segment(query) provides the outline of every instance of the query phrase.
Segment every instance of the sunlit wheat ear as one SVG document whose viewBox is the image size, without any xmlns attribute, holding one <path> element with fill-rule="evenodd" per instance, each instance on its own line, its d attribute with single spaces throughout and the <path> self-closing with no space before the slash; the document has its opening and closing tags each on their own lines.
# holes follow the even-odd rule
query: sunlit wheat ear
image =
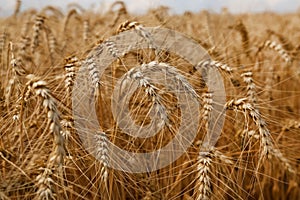
<svg viewBox="0 0 300 200">
<path fill-rule="evenodd" d="M 246 72 L 242 74 L 241 75 L 243 79 L 243 80 L 247 85 L 246 89 L 247 91 L 247 97 L 250 103 L 254 105 L 255 105 L 257 101 L 255 89 L 256 87 L 255 83 L 253 81 L 252 75 L 253 77 L 253 75 L 251 71 L 247 71 L 249 72 Z"/>
<path fill-rule="evenodd" d="M 149 32 L 145 30 L 144 26 L 138 22 L 134 21 L 126 21 L 122 23 L 118 26 L 117 33 L 120 33 L 129 30 L 135 30 L 139 36 L 143 37 L 148 43 L 149 44 L 149 48 L 153 48 L 156 49 L 156 46 L 154 45 L 153 38 L 152 38 L 150 33 Z M 156 54 L 158 54 L 157 51 Z"/>
<path fill-rule="evenodd" d="M 106 184 L 107 184 L 108 176 L 108 167 L 109 163 L 108 150 L 109 152 L 108 145 L 108 140 L 107 136 L 105 132 L 99 132 L 95 135 L 96 151 L 96 157 L 100 162 L 100 163 L 102 166 L 100 171 L 101 181 L 102 181 Z"/>
<path fill-rule="evenodd" d="M 207 151 L 208 152 L 199 152 L 199 154 L 197 160 L 197 189 L 195 199 L 198 200 L 207 200 L 211 199 L 212 190 L 211 175 L 210 176 L 211 170 L 212 160 L 211 153 Z"/>
<path fill-rule="evenodd" d="M 52 188 L 54 186 L 52 186 L 54 182 L 51 177 L 52 173 L 52 172 L 50 169 L 46 168 L 44 169 L 40 169 L 43 170 L 36 178 L 36 184 L 38 188 L 37 193 L 36 199 L 42 200 L 46 200 L 55 199 L 54 196 L 54 194 Z"/>
<path fill-rule="evenodd" d="M 193 98 L 198 99 L 200 98 L 196 91 L 194 89 L 182 74 L 177 69 L 166 63 L 159 62 L 155 61 L 153 61 L 147 64 L 143 64 L 142 67 L 148 68 L 154 70 L 152 71 L 159 70 L 157 71 L 162 70 L 166 73 L 167 76 L 171 76 L 175 78 L 181 85 L 185 90 L 193 96 Z M 164 70 L 165 68 L 165 72 Z"/>
<path fill-rule="evenodd" d="M 210 92 L 206 92 L 206 93 L 202 95 L 203 107 L 202 115 L 204 120 L 205 120 L 205 123 L 206 133 L 208 129 L 208 121 L 211 110 L 212 112 L 213 106 L 213 102 L 212 95 L 214 95 Z"/>
<path fill-rule="evenodd" d="M 294 48 L 293 44 L 285 37 L 281 34 L 278 33 L 272 30 L 268 29 L 267 32 L 268 33 L 277 37 L 281 44 L 283 48 L 287 51 L 292 51 Z"/>
<path fill-rule="evenodd" d="M 45 17 L 40 15 L 37 15 L 35 19 L 35 22 L 33 26 L 33 34 L 31 46 L 31 52 L 33 55 L 36 49 L 40 44 L 41 28 L 42 30 L 45 21 Z"/>
<path fill-rule="evenodd" d="M 14 13 L 15 18 L 18 14 L 19 14 L 21 5 L 21 0 L 16 0 L 15 8 Z"/>
<path fill-rule="evenodd" d="M 133 21 L 128 21 L 128 20 L 120 24 L 117 30 L 117 33 L 123 32 L 128 30 L 135 29 L 137 25 L 138 26 L 141 25 L 137 22 Z"/>
<path fill-rule="evenodd" d="M 278 44 L 274 41 L 266 40 L 263 45 L 263 47 L 266 47 L 272 49 L 279 54 L 279 55 L 286 63 L 290 63 L 292 62 L 292 58 L 290 56 L 283 48 L 280 44 Z"/>
<path fill-rule="evenodd" d="M 159 94 L 159 88 L 155 87 L 149 80 L 151 80 L 143 74 L 143 70 L 149 68 L 154 67 L 154 65 L 161 65 L 161 63 L 152 62 L 154 63 L 144 64 L 139 68 L 134 68 L 132 69 L 127 73 L 123 83 L 124 84 L 126 85 L 126 82 L 131 79 L 135 80 L 139 83 L 139 87 L 143 87 L 145 88 L 145 92 L 150 99 L 153 103 L 154 109 L 159 116 L 162 121 L 162 123 L 167 125 L 168 127 L 169 123 L 168 118 L 166 114 L 166 109 L 162 102 L 162 98 Z"/>
<path fill-rule="evenodd" d="M 281 129 L 286 130 L 287 130 L 291 128 L 294 128 L 299 129 L 300 127 L 300 120 L 287 120 L 286 125 Z"/>
<path fill-rule="evenodd" d="M 197 185 L 196 198 L 194 198 L 198 200 L 207 199 L 211 199 L 212 191 L 211 174 L 211 170 L 212 158 L 216 158 L 220 160 L 226 164 L 233 164 L 233 163 L 230 158 L 226 156 L 219 151 L 212 147 L 206 146 L 201 146 L 197 160 Z M 209 92 L 207 92 L 202 95 L 203 107 L 202 112 L 202 116 L 205 121 L 205 125 L 206 135 L 208 132 L 208 127 L 209 129 L 208 123 L 210 114 L 213 108 L 213 98 L 212 100 L 213 93 Z"/>
<path fill-rule="evenodd" d="M 287 159 L 286 159 L 280 151 L 280 150 L 276 148 L 274 144 L 270 133 L 266 123 L 262 117 L 261 116 L 258 109 L 255 108 L 252 104 L 248 103 L 246 103 L 247 99 L 248 98 L 243 98 L 241 99 L 228 101 L 226 104 L 226 108 L 229 109 L 237 110 L 241 111 L 250 116 L 250 117 L 253 121 L 257 127 L 259 132 L 260 145 L 262 149 L 261 154 L 258 165 L 260 165 L 262 161 L 262 160 L 266 155 L 268 159 L 272 158 L 272 156 L 278 159 L 285 168 L 294 174 L 294 170 Z"/>
<path fill-rule="evenodd" d="M 247 56 L 248 55 L 249 57 L 250 49 L 249 44 L 250 44 L 248 32 L 244 24 L 240 19 L 235 25 L 231 26 L 228 27 L 231 28 L 239 32 L 241 36 L 242 40 L 242 45 L 243 49 Z"/>
<path fill-rule="evenodd" d="M 211 180 L 210 176 L 211 170 L 211 158 L 210 154 L 209 149 L 208 147 L 204 147 L 204 149 L 200 148 L 200 151 L 197 160 L 197 186 L 196 197 L 195 199 L 199 200 L 206 199 L 206 200 L 210 199 L 212 190 L 211 187 Z M 210 112 L 211 112 L 213 108 L 212 104 L 213 102 L 212 97 L 213 93 L 208 92 L 202 95 L 203 107 L 202 114 L 203 118 L 205 121 L 205 128 L 207 134 L 208 128 L 208 123 Z"/>
<path fill-rule="evenodd" d="M 80 63 L 80 62 L 76 56 L 72 56 L 65 59 L 65 61 L 64 70 L 65 68 L 65 86 L 67 93 L 67 94 L 70 98 L 71 94 L 72 88 L 74 84 L 76 72 L 78 67 L 79 67 Z"/>
<path fill-rule="evenodd" d="M 67 147 L 68 142 L 71 137 L 72 131 L 72 130 L 76 129 L 74 128 L 74 124 L 72 118 L 70 117 L 71 118 L 63 119 L 60 121 L 62 128 L 63 129 L 61 133 L 65 140 L 66 145 Z"/>
<path fill-rule="evenodd" d="M 222 70 L 228 73 L 232 73 L 233 71 L 233 69 L 227 65 L 217 61 L 211 60 L 204 60 L 200 62 L 193 68 L 198 69 L 199 69 L 203 67 L 205 68 L 208 67 L 214 67 Z"/>
<path fill-rule="evenodd" d="M 94 93 L 96 100 L 99 96 L 99 92 L 101 84 L 100 79 L 99 71 L 95 61 L 94 58 L 89 58 L 84 62 L 86 62 L 89 73 L 89 76 L 93 87 Z"/>
<path fill-rule="evenodd" d="M 53 155 L 51 155 L 49 162 L 50 166 L 54 165 L 52 164 L 57 164 L 58 166 L 62 166 L 65 153 L 64 140 L 63 136 L 61 134 L 62 129 L 60 123 L 60 115 L 57 108 L 56 102 L 51 92 L 48 88 L 46 82 L 31 74 L 26 77 L 29 81 L 26 83 L 27 89 L 26 95 L 24 99 L 26 101 L 31 92 L 40 97 L 43 99 L 43 106 L 47 111 L 47 115 L 49 127 L 49 131 L 54 137 L 54 148 Z"/>
</svg>

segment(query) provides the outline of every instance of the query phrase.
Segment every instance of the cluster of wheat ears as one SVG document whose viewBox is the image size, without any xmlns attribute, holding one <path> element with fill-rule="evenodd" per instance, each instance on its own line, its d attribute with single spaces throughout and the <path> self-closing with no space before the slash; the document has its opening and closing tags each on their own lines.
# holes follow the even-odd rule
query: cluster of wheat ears
<svg viewBox="0 0 300 200">
<path fill-rule="evenodd" d="M 37 10 L 20 11 L 21 1 L 17 0 L 14 15 L 0 19 L 0 138 L 0 199 L 148 199 L 200 199 L 300 199 L 300 178 L 299 174 L 300 150 L 300 28 L 300 13 L 282 14 L 266 13 L 233 15 L 225 9 L 219 14 L 202 11 L 195 13 L 187 12 L 181 15 L 170 15 L 167 7 L 159 7 L 139 16 L 128 13 L 125 3 L 118 1 L 114 2 L 108 11 L 95 12 L 84 9 L 76 4 L 70 4 L 65 14 L 55 7 L 50 6 Z M 163 85 L 154 83 L 146 74 L 163 71 L 167 77 L 173 77 L 199 104 L 200 116 L 194 116 L 199 119 L 197 136 L 193 143 L 181 157 L 166 167 L 145 173 L 128 173 L 109 167 L 109 150 L 106 142 L 110 140 L 123 149 L 135 152 L 149 152 L 160 148 L 173 139 L 179 129 L 182 112 L 179 106 L 177 96 Z M 117 48 L 105 40 L 110 37 L 129 30 L 133 30 L 151 44 L 152 36 L 145 31 L 145 27 L 162 27 L 182 33 L 199 43 L 210 55 L 210 59 L 193 66 L 179 55 L 166 51 L 157 52 L 152 48 L 134 50 L 120 56 Z M 83 63 L 87 65 L 95 93 L 97 115 L 101 129 L 95 134 L 96 156 L 91 154 L 84 146 L 75 128 L 72 110 L 72 98 L 76 76 Z M 139 86 L 129 99 L 129 110 L 136 126 L 144 127 L 152 123 L 148 115 L 151 108 L 155 107 L 160 118 L 162 128 L 155 136 L 148 138 L 139 138 L 128 135 L 120 129 L 112 114 L 111 106 L 112 94 L 119 79 L 138 82 Z M 226 93 L 226 117 L 222 132 L 215 146 L 202 148 L 203 140 L 208 131 L 210 114 L 214 108 L 214 93 L 209 91 L 197 67 L 216 68 L 222 76 Z M 111 54 L 119 58 L 104 70 L 101 77 L 93 59 L 87 59 L 91 51 L 97 52 L 99 45 L 105 45 Z"/>
</svg>

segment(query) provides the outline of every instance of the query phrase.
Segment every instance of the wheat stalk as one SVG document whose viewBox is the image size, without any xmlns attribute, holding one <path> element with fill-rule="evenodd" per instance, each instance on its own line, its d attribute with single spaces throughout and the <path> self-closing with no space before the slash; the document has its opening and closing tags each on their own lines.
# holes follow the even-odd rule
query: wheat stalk
<svg viewBox="0 0 300 200">
<path fill-rule="evenodd" d="M 15 18 L 19 13 L 20 12 L 21 2 L 22 4 L 21 0 L 16 0 L 15 8 L 13 16 L 14 14 Z"/>
</svg>

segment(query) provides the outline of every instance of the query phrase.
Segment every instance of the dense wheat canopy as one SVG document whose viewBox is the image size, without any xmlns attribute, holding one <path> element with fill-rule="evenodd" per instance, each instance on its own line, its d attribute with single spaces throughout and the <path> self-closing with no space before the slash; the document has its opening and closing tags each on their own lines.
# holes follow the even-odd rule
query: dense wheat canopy
<svg viewBox="0 0 300 200">
<path fill-rule="evenodd" d="M 196 13 L 186 12 L 182 15 L 170 14 L 165 6 L 153 9 L 142 15 L 135 15 L 129 12 L 124 1 L 115 1 L 107 12 L 101 14 L 84 9 L 80 5 L 72 4 L 66 13 L 54 7 L 50 6 L 35 10 L 20 11 L 21 1 L 17 0 L 14 15 L 0 19 L 0 199 L 111 199 L 115 200 L 136 199 L 185 199 L 300 199 L 300 88 L 300 13 L 278 14 L 269 12 L 252 14 L 232 14 L 225 9 L 218 14 L 204 10 Z M 132 172 L 131 166 L 140 165 L 127 156 L 158 151 L 165 146 L 170 154 L 157 162 L 163 163 L 160 168 L 147 168 L 154 158 L 145 159 L 145 171 Z M 180 141 L 179 132 L 186 141 L 190 130 L 195 134 L 190 143 L 169 145 L 172 140 Z M 124 155 L 124 162 L 117 161 L 119 153 L 112 149 L 112 143 L 130 153 Z M 188 146 L 181 155 L 172 160 L 175 152 L 184 151 L 182 146 Z M 113 168 L 112 163 L 127 163 L 129 165 Z M 120 38 L 126 41 L 115 44 Z M 207 76 L 213 77 L 217 80 L 208 80 Z M 167 36 L 173 38 L 174 43 L 170 42 Z M 184 42 L 187 37 L 191 43 Z M 96 112 L 90 113 L 92 107 Z M 212 124 L 211 119 L 218 121 Z M 94 118 L 82 117 L 86 115 Z"/>
</svg>

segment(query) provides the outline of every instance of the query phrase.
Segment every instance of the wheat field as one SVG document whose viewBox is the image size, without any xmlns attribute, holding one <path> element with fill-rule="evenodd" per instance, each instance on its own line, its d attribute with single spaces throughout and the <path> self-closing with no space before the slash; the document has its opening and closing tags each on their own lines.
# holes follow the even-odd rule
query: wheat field
<svg viewBox="0 0 300 200">
<path fill-rule="evenodd" d="M 300 199 L 300 66 L 300 13 L 279 14 L 270 12 L 251 14 L 232 14 L 225 8 L 218 14 L 204 10 L 197 13 L 187 12 L 181 15 L 170 14 L 167 7 L 159 7 L 139 16 L 129 13 L 121 0 L 113 3 L 108 11 L 93 12 L 75 4 L 70 4 L 66 13 L 52 6 L 45 7 L 38 10 L 22 10 L 22 2 L 17 0 L 14 15 L 0 19 L 0 199 L 111 199 L 115 200 L 132 199 L 150 200 L 155 199 L 177 200 L 208 199 Z M 144 153 L 156 150 L 168 144 L 180 130 L 180 122 L 189 128 L 194 124 L 198 126 L 195 139 L 183 155 L 165 167 L 152 171 L 131 173 L 110 167 L 111 157 L 108 140 L 127 151 Z M 210 58 L 193 65 L 185 59 L 167 50 L 158 52 L 155 48 L 136 49 L 124 54 L 119 53 L 120 49 L 109 43 L 108 38 L 132 31 L 151 44 L 153 38 L 146 27 L 157 27 L 175 31 L 186 36 L 202 47 Z M 95 146 L 96 156 L 85 147 L 75 125 L 74 112 L 74 98 L 83 98 L 88 95 L 78 89 L 84 80 L 78 78 L 80 70 L 88 66 L 94 93 L 92 97 L 101 129 L 95 133 Z M 214 97 L 197 69 L 202 67 L 216 69 L 221 76 L 225 91 L 225 118 L 219 138 L 214 145 L 205 146 L 204 139 L 209 132 L 209 118 L 215 110 Z M 128 85 L 131 81 L 140 83 L 133 91 L 125 90 L 123 95 L 128 98 L 128 105 L 132 123 L 117 123 L 113 112 L 123 107 L 110 107 L 115 98 L 112 92 L 121 84 Z M 175 95 L 181 91 L 170 91 L 170 87 L 155 83 L 150 78 L 157 73 L 163 73 L 164 81 L 176 85 L 186 92 L 184 105 L 191 107 L 194 101 L 200 105 L 187 123 L 182 117 L 188 112 L 179 106 L 181 100 Z M 158 112 L 161 129 L 157 134 L 148 138 L 137 138 L 123 132 L 120 125 L 131 131 L 136 127 L 152 127 L 149 113 L 153 108 Z M 97 66 L 101 64 L 101 47 L 106 47 L 116 59 L 99 75 Z M 138 134 L 148 134 L 147 129 L 137 129 Z M 126 114 L 122 119 L 128 119 Z"/>
</svg>

